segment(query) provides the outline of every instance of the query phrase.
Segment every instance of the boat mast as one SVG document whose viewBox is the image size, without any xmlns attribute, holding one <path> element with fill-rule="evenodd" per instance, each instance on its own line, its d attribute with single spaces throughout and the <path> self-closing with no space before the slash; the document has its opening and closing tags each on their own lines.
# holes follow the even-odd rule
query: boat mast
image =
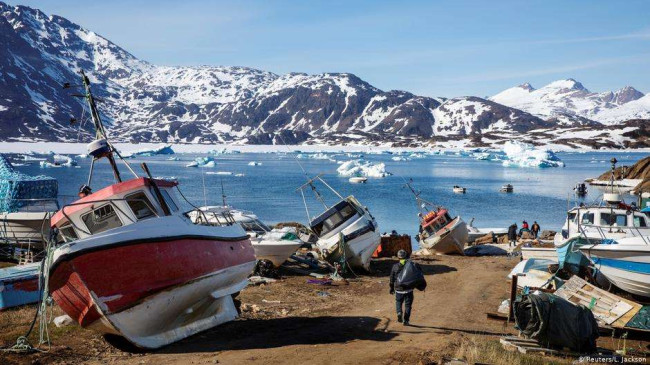
<svg viewBox="0 0 650 365">
<path fill-rule="evenodd" d="M 617 160 L 617 159 L 613 157 L 610 161 L 611 162 L 612 170 L 610 178 L 610 181 L 611 193 L 614 193 L 614 176 Z"/>
</svg>

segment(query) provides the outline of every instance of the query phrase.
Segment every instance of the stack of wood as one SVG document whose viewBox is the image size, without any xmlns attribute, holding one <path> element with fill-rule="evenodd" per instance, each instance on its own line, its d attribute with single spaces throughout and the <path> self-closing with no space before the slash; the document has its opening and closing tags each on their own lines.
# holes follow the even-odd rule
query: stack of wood
<svg viewBox="0 0 650 365">
<path fill-rule="evenodd" d="M 393 257 L 397 256 L 397 252 L 401 249 L 406 251 L 409 256 L 412 254 L 411 236 L 405 234 L 401 235 L 393 234 L 390 235 L 382 235 L 380 244 L 371 257 L 375 258 L 386 257 Z"/>
</svg>

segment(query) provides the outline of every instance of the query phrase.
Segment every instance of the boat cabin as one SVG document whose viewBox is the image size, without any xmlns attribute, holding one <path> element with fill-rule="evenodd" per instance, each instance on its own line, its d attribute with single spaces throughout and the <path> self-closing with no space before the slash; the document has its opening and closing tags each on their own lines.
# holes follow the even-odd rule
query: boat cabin
<svg viewBox="0 0 650 365">
<path fill-rule="evenodd" d="M 206 206 L 199 209 L 201 210 L 194 210 L 188 213 L 188 215 L 193 223 L 198 224 L 203 224 L 219 226 L 225 226 L 235 224 L 239 224 L 248 234 L 253 233 L 256 235 L 262 235 L 272 230 L 264 223 L 252 212 L 235 209 L 229 206 Z"/>
<path fill-rule="evenodd" d="M 454 219 L 451 217 L 446 209 L 439 209 L 441 210 L 428 212 L 422 219 L 420 227 L 421 234 L 426 237 L 433 236 L 440 230 L 446 226 Z"/>
<path fill-rule="evenodd" d="M 330 236 L 334 233 L 340 231 L 358 219 L 363 215 L 361 205 L 352 197 L 348 197 L 328 209 L 310 222 L 310 228 L 318 237 L 323 238 Z"/>
<path fill-rule="evenodd" d="M 151 218 L 166 215 L 154 189 L 150 179 L 142 177 L 111 185 L 80 199 L 73 203 L 65 206 L 51 218 L 51 226 L 59 229 L 58 239 L 60 243 L 73 241 Z M 160 180 L 155 180 L 165 204 L 171 214 L 179 214 L 179 203 L 172 189 L 178 184 L 172 181 Z"/>
<path fill-rule="evenodd" d="M 563 236 L 567 237 L 578 232 L 580 227 L 585 230 L 602 228 L 607 230 L 604 232 L 613 231 L 630 232 L 630 234 L 635 235 L 633 231 L 637 231 L 646 235 L 650 234 L 650 226 L 647 216 L 641 212 L 637 211 L 629 211 L 625 209 L 602 206 L 603 207 L 580 207 L 574 208 L 568 212 L 567 220 L 564 225 L 563 230 Z"/>
</svg>

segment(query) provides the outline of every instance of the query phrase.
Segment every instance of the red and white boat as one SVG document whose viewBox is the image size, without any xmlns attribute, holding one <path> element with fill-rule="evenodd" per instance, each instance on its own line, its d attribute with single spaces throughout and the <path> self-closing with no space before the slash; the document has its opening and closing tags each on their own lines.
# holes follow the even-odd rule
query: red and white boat
<svg viewBox="0 0 650 365">
<path fill-rule="evenodd" d="M 176 182 L 153 179 L 149 176 L 122 181 L 112 154 L 120 155 L 107 141 L 89 89 L 88 79 L 83 75 L 85 90 L 97 131 L 97 139 L 88 146 L 94 163 L 105 156 L 110 163 L 117 182 L 64 207 L 51 218 L 51 226 L 58 230 L 60 243 L 54 251 L 48 268 L 50 293 L 59 306 L 83 327 L 94 329 L 102 333 L 122 336 L 137 346 L 145 348 L 158 348 L 236 318 L 237 312 L 232 298 L 247 285 L 247 277 L 255 266 L 254 252 L 247 234 L 239 225 L 212 226 L 194 225 L 181 209 L 175 194 Z"/>
</svg>

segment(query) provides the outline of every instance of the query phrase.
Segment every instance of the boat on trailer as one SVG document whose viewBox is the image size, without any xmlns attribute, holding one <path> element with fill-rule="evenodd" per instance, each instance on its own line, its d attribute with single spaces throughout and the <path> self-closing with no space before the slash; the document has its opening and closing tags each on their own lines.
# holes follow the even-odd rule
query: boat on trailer
<svg viewBox="0 0 650 365">
<path fill-rule="evenodd" d="M 154 349 L 169 344 L 236 318 L 238 314 L 232 298 L 247 285 L 247 277 L 255 266 L 254 252 L 247 234 L 239 225 L 207 226 L 194 224 L 180 208 L 174 189 L 178 189 L 178 182 L 152 178 L 146 165 L 142 165 L 147 177 L 139 177 L 108 141 L 91 93 L 89 80 L 81 71 L 85 95 L 96 130 L 96 140 L 90 143 L 88 153 L 92 157 L 90 174 L 87 186 L 91 184 L 93 168 L 97 161 L 107 158 L 116 182 L 63 207 L 51 218 L 51 227 L 58 231 L 58 242 L 47 263 L 48 283 L 51 295 L 64 312 L 84 327 L 108 334 L 121 336 L 138 347 Z M 120 158 L 136 178 L 123 181 L 113 155 Z"/>
<path fill-rule="evenodd" d="M 205 206 L 193 211 L 188 214 L 191 220 L 196 224 L 219 225 L 232 224 L 232 222 L 241 225 L 249 236 L 257 259 L 271 261 L 276 268 L 281 265 L 305 243 L 299 239 L 295 228 L 291 227 L 287 227 L 280 229 L 272 229 L 260 220 L 254 213 L 233 208 L 227 205 L 223 206 Z"/>
<path fill-rule="evenodd" d="M 313 234 L 317 237 L 316 244 L 321 254 L 322 258 L 331 263 L 347 264 L 354 268 L 361 268 L 367 271 L 370 269 L 370 263 L 372 255 L 382 241 L 377 222 L 368 209 L 364 206 L 353 196 L 343 197 L 319 176 L 308 179 L 307 183 L 298 188 L 305 200 L 304 191 L 308 186 L 316 197 L 325 207 L 325 211 L 315 217 L 310 217 L 308 206 L 305 201 L 305 207 L 309 221 L 309 226 Z M 326 204 L 324 199 L 316 187 L 315 182 L 320 182 L 335 194 L 339 200 L 331 206 Z"/>
<path fill-rule="evenodd" d="M 419 210 L 418 216 L 420 220 L 419 229 L 419 240 L 420 246 L 440 254 L 459 254 L 464 255 L 464 249 L 469 239 L 469 232 L 466 224 L 460 216 L 453 217 L 449 214 L 448 210 L 442 207 L 438 207 L 420 197 L 420 192 L 416 192 L 410 182 L 406 184 L 415 197 Z"/>
</svg>

